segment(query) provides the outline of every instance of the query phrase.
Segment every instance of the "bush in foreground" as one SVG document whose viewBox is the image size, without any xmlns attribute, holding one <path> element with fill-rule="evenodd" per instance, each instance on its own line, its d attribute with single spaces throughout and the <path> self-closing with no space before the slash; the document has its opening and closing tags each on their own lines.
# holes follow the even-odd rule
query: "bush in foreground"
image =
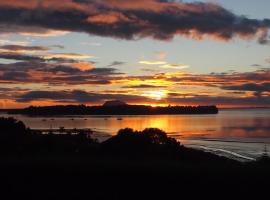
<svg viewBox="0 0 270 200">
<path fill-rule="evenodd" d="M 135 131 L 129 128 L 121 129 L 116 136 L 114 136 L 109 139 L 101 144 L 104 151 L 108 153 L 114 154 L 118 154 L 124 156 L 138 156 L 142 157 L 147 156 L 168 156 L 173 155 L 181 149 L 180 143 L 174 139 L 167 136 L 165 132 L 159 129 L 153 128 L 149 128 L 142 131 Z"/>
</svg>

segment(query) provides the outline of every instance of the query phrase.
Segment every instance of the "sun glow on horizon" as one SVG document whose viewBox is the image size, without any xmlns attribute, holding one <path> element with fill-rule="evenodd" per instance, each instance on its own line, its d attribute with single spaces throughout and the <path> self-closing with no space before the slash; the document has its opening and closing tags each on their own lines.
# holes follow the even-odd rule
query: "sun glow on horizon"
<svg viewBox="0 0 270 200">
<path fill-rule="evenodd" d="M 155 100 L 159 100 L 163 99 L 167 97 L 167 91 L 163 90 L 156 90 L 154 91 L 149 91 L 144 94 L 144 96 L 148 97 Z"/>
</svg>

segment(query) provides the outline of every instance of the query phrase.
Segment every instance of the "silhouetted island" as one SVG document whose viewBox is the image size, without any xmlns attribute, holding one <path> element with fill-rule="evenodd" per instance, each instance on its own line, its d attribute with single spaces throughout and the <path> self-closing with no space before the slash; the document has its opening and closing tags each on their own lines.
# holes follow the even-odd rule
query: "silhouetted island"
<svg viewBox="0 0 270 200">
<path fill-rule="evenodd" d="M 179 106 L 155 107 L 143 105 L 129 105 L 123 102 L 119 101 L 109 101 L 100 106 L 71 105 L 63 106 L 61 105 L 57 106 L 53 106 L 39 107 L 31 106 L 27 108 L 10 110 L 7 112 L 10 114 L 16 114 L 37 115 L 170 115 L 193 114 L 217 114 L 219 109 L 215 106 Z"/>
</svg>

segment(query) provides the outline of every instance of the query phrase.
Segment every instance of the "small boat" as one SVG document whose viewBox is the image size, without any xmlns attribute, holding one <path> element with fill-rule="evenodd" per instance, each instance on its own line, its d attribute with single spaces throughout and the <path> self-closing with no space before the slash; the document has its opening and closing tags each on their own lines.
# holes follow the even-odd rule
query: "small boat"
<svg viewBox="0 0 270 200">
<path fill-rule="evenodd" d="M 124 120 L 121 118 L 117 118 L 117 120 Z"/>
<path fill-rule="evenodd" d="M 43 122 L 48 121 L 46 119 L 42 119 Z"/>
</svg>

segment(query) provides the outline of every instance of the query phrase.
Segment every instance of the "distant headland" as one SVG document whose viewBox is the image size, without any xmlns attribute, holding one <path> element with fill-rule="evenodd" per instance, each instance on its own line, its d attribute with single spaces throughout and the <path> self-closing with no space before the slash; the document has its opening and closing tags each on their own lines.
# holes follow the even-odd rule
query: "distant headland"
<svg viewBox="0 0 270 200">
<path fill-rule="evenodd" d="M 38 107 L 32 106 L 22 109 L 15 109 L 7 111 L 10 114 L 14 114 L 37 115 L 168 115 L 201 114 L 218 114 L 219 110 L 215 105 L 211 106 L 174 106 L 160 107 L 162 106 L 155 107 L 144 105 L 130 105 L 121 101 L 115 100 L 113 101 L 108 101 L 103 104 L 104 105 L 98 106 L 74 105 L 65 105 L 67 106 L 62 105 L 54 106 Z"/>
</svg>

